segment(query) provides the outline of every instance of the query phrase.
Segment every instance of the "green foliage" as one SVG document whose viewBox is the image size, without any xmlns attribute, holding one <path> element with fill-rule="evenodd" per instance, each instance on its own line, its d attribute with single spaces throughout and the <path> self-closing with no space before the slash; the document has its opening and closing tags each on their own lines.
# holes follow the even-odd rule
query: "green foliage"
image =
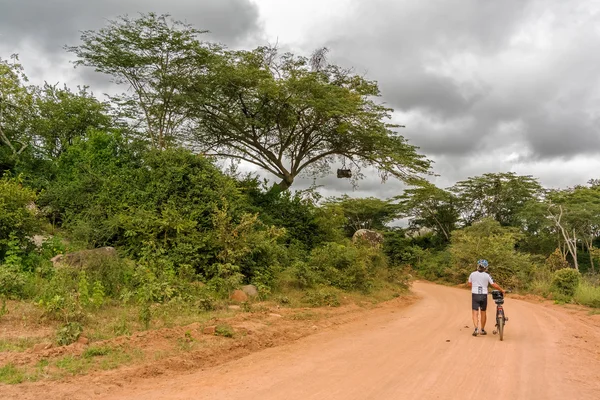
<svg viewBox="0 0 600 400">
<path fill-rule="evenodd" d="M 83 352 L 82 356 L 85 358 L 101 357 L 109 354 L 114 350 L 110 347 L 106 346 L 93 346 L 88 348 Z"/>
<path fill-rule="evenodd" d="M 331 214 L 336 214 L 336 212 L 344 216 L 344 228 L 346 235 L 351 237 L 356 231 L 362 229 L 381 230 L 385 230 L 389 222 L 399 218 L 399 206 L 391 203 L 391 200 L 383 200 L 371 197 L 367 198 L 350 198 L 347 194 L 339 198 L 334 198 L 325 203 L 325 208 L 330 210 Z"/>
<path fill-rule="evenodd" d="M 367 292 L 371 289 L 378 270 L 388 268 L 387 259 L 381 250 L 364 245 L 356 246 L 350 244 L 328 243 L 324 246 L 313 250 L 308 259 L 308 271 L 305 266 L 298 270 L 303 274 L 298 276 L 300 282 L 313 283 L 321 283 L 345 290 L 358 290 Z"/>
<path fill-rule="evenodd" d="M 459 218 L 458 200 L 455 195 L 431 184 L 424 184 L 419 187 L 405 190 L 401 196 L 397 196 L 398 204 L 403 216 L 411 218 L 410 223 L 412 230 L 418 230 L 424 228 L 431 229 L 447 243 L 450 239 L 451 232 L 456 228 Z"/>
<path fill-rule="evenodd" d="M 113 101 L 120 105 L 125 117 L 133 120 L 135 124 L 142 120 L 144 125 L 143 135 L 148 138 L 153 147 L 164 149 L 183 139 L 180 128 L 185 123 L 188 112 L 186 98 L 182 90 L 193 82 L 199 83 L 206 66 L 213 54 L 211 47 L 198 41 L 197 36 L 203 32 L 183 23 L 170 20 L 169 15 L 160 15 L 149 13 L 134 19 L 124 16 L 108 22 L 107 26 L 97 31 L 83 31 L 81 38 L 83 43 L 79 46 L 67 47 L 69 51 L 75 53 L 79 59 L 75 65 L 92 67 L 97 71 L 110 75 L 117 84 L 125 84 L 133 92 L 114 97 Z"/>
<path fill-rule="evenodd" d="M 11 249 L 13 256 L 18 252 L 14 250 L 23 247 L 32 247 L 28 238 L 34 234 L 39 227 L 39 222 L 32 206 L 36 199 L 35 191 L 23 186 L 22 179 L 11 179 L 7 176 L 0 178 L 0 263 L 5 259 L 7 250 Z"/>
<path fill-rule="evenodd" d="M 574 295 L 577 289 L 581 279 L 581 274 L 577 270 L 569 268 L 564 268 L 566 269 L 561 269 L 554 272 L 552 280 L 552 289 L 555 294 L 567 297 L 567 298 L 571 299 Z"/>
<path fill-rule="evenodd" d="M 460 210 L 465 224 L 470 225 L 484 218 L 492 218 L 504 226 L 519 226 L 519 214 L 528 202 L 538 198 L 542 192 L 542 188 L 537 180 L 530 176 L 519 176 L 511 172 L 509 173 L 490 173 L 459 182 L 450 190 L 458 196 Z"/>
<path fill-rule="evenodd" d="M 78 93 L 73 93 L 68 87 L 60 88 L 46 83 L 43 88 L 39 89 L 36 98 L 36 105 L 38 114 L 33 122 L 33 128 L 41 151 L 44 156 L 51 159 L 57 158 L 69 147 L 75 143 L 77 139 L 85 138 L 88 131 L 93 130 L 105 130 L 110 128 L 113 124 L 112 118 L 108 115 L 108 105 L 100 102 L 84 87 L 79 89 Z"/>
<path fill-rule="evenodd" d="M 339 299 L 339 291 L 326 287 L 321 287 L 316 289 L 310 290 L 306 292 L 302 300 L 313 307 L 321 307 L 325 306 L 332 307 L 338 307 L 342 304 Z"/>
<path fill-rule="evenodd" d="M 17 384 L 22 383 L 25 379 L 25 374 L 22 370 L 17 367 L 12 363 L 8 363 L 0 368 L 0 383 L 9 384 Z"/>
<path fill-rule="evenodd" d="M 516 228 L 502 227 L 497 221 L 490 219 L 486 219 L 469 227 L 453 233 L 449 250 L 452 256 L 452 266 L 449 272 L 449 277 L 453 283 L 465 283 L 470 273 L 476 269 L 476 263 L 478 259 L 487 259 L 490 264 L 489 272 L 500 285 L 515 288 L 524 287 L 529 280 L 532 269 L 532 261 L 529 255 L 516 252 L 515 246 L 521 235 Z"/>
<path fill-rule="evenodd" d="M 447 280 L 454 275 L 453 274 L 452 254 L 447 251 L 440 251 L 426 250 L 421 256 L 415 265 L 416 272 L 423 278 L 432 281 L 442 281 Z"/>
<path fill-rule="evenodd" d="M 281 241 L 289 247 L 297 248 L 302 251 L 309 251 L 321 244 L 328 241 L 336 241 L 342 238 L 341 228 L 344 221 L 343 215 L 335 210 L 323 207 L 317 207 L 315 203 L 320 199 L 312 190 L 292 192 L 266 188 L 266 183 L 261 184 L 257 177 L 247 176 L 242 179 L 239 184 L 243 193 L 247 195 L 250 204 L 249 211 L 253 213 L 258 213 L 260 219 L 265 225 L 285 228 L 285 234 Z"/>
<path fill-rule="evenodd" d="M 587 277 L 587 279 L 582 279 L 577 288 L 574 294 L 573 299 L 576 303 L 587 306 L 596 308 L 600 308 L 600 282 L 598 282 L 598 278 L 595 283 L 591 278 Z"/>
<path fill-rule="evenodd" d="M 31 122 L 35 113 L 33 102 L 33 88 L 26 85 L 27 79 L 22 66 L 19 62 L 17 55 L 13 55 L 10 60 L 4 60 L 0 58 L 0 177 L 5 170 L 12 170 L 30 148 L 32 137 Z"/>
<path fill-rule="evenodd" d="M 57 344 L 61 346 L 65 346 L 73 343 L 77 341 L 83 331 L 83 327 L 79 323 L 75 322 L 69 322 L 61 326 L 57 331 L 56 336 L 56 340 Z"/>
<path fill-rule="evenodd" d="M 226 209 L 230 218 L 237 217 L 244 198 L 238 191 L 233 180 L 225 176 L 209 161 L 183 150 L 145 151 L 115 135 L 97 132 L 90 135 L 88 140 L 72 146 L 59 160 L 59 175 L 43 196 L 43 201 L 53 212 L 53 216 L 79 240 L 93 247 L 108 244 L 124 248 L 134 257 L 139 258 L 146 247 L 164 249 L 174 265 L 190 265 L 201 274 L 206 266 L 216 261 L 220 248 L 215 236 L 213 216 L 216 210 Z"/>
</svg>

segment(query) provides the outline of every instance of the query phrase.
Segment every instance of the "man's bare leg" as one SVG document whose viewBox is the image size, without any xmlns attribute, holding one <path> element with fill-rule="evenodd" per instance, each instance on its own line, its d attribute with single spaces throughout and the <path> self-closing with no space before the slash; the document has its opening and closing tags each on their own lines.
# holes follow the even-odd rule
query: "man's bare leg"
<svg viewBox="0 0 600 400">
<path fill-rule="evenodd" d="M 481 330 L 485 330 L 486 321 L 487 317 L 486 316 L 486 311 L 481 310 Z"/>
<path fill-rule="evenodd" d="M 472 310 L 472 314 L 473 324 L 475 329 L 478 329 L 478 310 Z"/>
</svg>

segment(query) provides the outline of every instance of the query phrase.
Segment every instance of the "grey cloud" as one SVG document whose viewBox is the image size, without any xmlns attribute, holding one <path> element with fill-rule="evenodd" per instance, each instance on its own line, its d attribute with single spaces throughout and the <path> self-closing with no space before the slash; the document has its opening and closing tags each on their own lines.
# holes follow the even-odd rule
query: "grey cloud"
<svg viewBox="0 0 600 400">
<path fill-rule="evenodd" d="M 451 156 L 458 162 L 464 157 L 522 144 L 522 157 L 534 160 L 575 157 L 579 155 L 600 153 L 598 116 L 596 88 L 600 87 L 600 71 L 596 67 L 600 61 L 598 26 L 600 15 L 590 6 L 593 2 L 579 2 L 580 7 L 572 7 L 564 2 L 539 0 L 494 2 L 483 2 L 474 0 L 428 1 L 411 0 L 400 2 L 377 0 L 366 2 L 356 0 L 354 10 L 331 28 L 320 40 L 331 47 L 333 61 L 355 66 L 370 78 L 378 81 L 385 101 L 408 118 L 402 121 L 409 127 L 401 132 L 427 154 L 434 157 Z M 497 134 L 498 128 L 507 123 L 519 123 L 523 127 L 519 134 L 509 138 Z"/>
<path fill-rule="evenodd" d="M 174 0 L 168 1 L 152 0 L 0 0 L 0 32 L 2 41 L 11 42 L 31 41 L 50 55 L 60 53 L 65 44 L 76 44 L 81 30 L 97 29 L 103 26 L 106 20 L 125 14 L 134 15 L 141 12 L 169 13 L 176 19 L 188 22 L 200 29 L 210 30 L 212 39 L 233 45 L 246 40 L 247 36 L 255 34 L 259 30 L 258 19 L 258 8 L 249 0 Z"/>
</svg>

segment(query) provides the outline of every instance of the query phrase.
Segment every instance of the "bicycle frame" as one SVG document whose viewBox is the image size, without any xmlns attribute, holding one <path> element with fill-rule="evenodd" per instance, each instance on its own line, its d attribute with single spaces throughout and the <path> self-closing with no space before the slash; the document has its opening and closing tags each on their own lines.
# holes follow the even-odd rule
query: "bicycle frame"
<svg viewBox="0 0 600 400">
<path fill-rule="evenodd" d="M 500 334 L 500 340 L 503 341 L 505 323 L 509 320 L 507 319 L 503 306 L 504 302 L 504 295 L 499 290 L 493 290 L 492 295 L 493 299 L 496 304 L 496 324 L 495 329 L 493 332 L 494 335 L 498 333 Z"/>
</svg>

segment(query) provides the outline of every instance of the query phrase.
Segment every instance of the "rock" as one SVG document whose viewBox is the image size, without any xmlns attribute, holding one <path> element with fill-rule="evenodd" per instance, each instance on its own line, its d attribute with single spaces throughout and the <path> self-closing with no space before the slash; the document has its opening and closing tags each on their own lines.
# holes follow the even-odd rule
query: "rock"
<svg viewBox="0 0 600 400">
<path fill-rule="evenodd" d="M 89 339 L 83 336 L 80 336 L 78 340 L 77 339 L 77 343 L 85 345 L 89 344 Z"/>
<path fill-rule="evenodd" d="M 383 243 L 384 238 L 381 234 L 375 231 L 364 229 L 360 229 L 355 232 L 352 238 L 353 243 L 356 243 L 360 241 L 364 241 L 374 247 L 379 246 Z"/>
<path fill-rule="evenodd" d="M 250 297 L 254 297 L 258 296 L 258 291 L 255 285 L 247 285 L 243 287 L 242 290 L 246 295 Z"/>
<path fill-rule="evenodd" d="M 236 311 L 238 310 L 241 310 L 241 306 L 235 305 L 231 305 L 227 307 L 229 308 L 227 309 Z"/>
<path fill-rule="evenodd" d="M 248 296 L 244 291 L 240 290 L 236 290 L 231 294 L 230 299 L 236 302 L 242 303 L 240 302 L 245 302 L 248 300 Z"/>
<path fill-rule="evenodd" d="M 41 248 L 45 240 L 47 240 L 47 237 L 42 235 L 35 235 L 31 237 L 31 240 L 38 249 Z"/>
<path fill-rule="evenodd" d="M 269 316 L 278 318 L 282 318 L 282 315 L 274 313 L 270 313 Z"/>
<path fill-rule="evenodd" d="M 203 329 L 203 334 L 210 335 L 214 335 L 216 332 L 216 326 L 208 326 Z"/>
<path fill-rule="evenodd" d="M 48 349 L 48 344 L 46 343 L 37 343 L 33 348 L 33 352 L 37 353 L 42 351 Z"/>
</svg>

